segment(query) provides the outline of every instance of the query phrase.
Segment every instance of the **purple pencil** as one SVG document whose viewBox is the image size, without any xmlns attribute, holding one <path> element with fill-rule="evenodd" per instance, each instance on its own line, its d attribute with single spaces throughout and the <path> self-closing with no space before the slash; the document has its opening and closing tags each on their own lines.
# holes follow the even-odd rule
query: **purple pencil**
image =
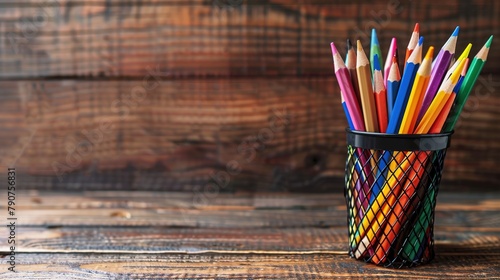
<svg viewBox="0 0 500 280">
<path fill-rule="evenodd" d="M 457 26 L 451 36 L 443 46 L 440 51 L 433 64 L 429 84 L 425 93 L 421 108 L 417 119 L 417 123 L 420 121 L 430 105 L 436 94 L 442 82 L 454 55 L 457 41 L 457 37 L 459 32 L 459 27 Z"/>
</svg>

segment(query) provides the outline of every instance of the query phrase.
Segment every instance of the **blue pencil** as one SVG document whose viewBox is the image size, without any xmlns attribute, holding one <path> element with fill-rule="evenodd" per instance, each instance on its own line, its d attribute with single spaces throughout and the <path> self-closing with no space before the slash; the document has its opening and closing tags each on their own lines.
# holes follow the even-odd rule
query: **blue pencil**
<svg viewBox="0 0 500 280">
<path fill-rule="evenodd" d="M 346 104 L 345 101 L 341 95 L 341 100 L 343 109 L 345 113 L 347 119 L 348 125 L 351 130 L 355 130 L 354 127 L 354 125 L 351 118 Z"/>
<path fill-rule="evenodd" d="M 414 80 L 422 59 L 422 51 L 423 37 L 420 37 L 417 47 L 413 51 L 409 58 L 408 58 L 400 84 L 396 99 L 388 125 L 386 133 L 390 134 L 394 134 L 398 133 L 406 107 Z M 380 165 L 377 172 L 376 181 L 372 189 L 372 194 L 370 198 L 370 203 L 373 203 L 380 191 L 386 180 L 388 169 L 388 165 L 392 155 L 392 151 L 383 151 L 382 160 L 379 160 Z"/>
<path fill-rule="evenodd" d="M 388 119 L 390 119 L 395 101 L 396 101 L 397 93 L 399 89 L 400 85 L 401 77 L 397 60 L 398 59 L 394 56 L 393 58 L 391 67 L 388 75 L 387 82 L 387 103 L 388 115 Z"/>
</svg>

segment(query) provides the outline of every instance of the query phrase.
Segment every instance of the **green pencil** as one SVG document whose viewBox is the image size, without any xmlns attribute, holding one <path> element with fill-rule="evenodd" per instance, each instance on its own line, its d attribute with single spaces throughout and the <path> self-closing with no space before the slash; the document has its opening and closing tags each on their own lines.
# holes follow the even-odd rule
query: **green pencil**
<svg viewBox="0 0 500 280">
<path fill-rule="evenodd" d="M 453 130 L 473 87 L 486 61 L 493 37 L 493 34 L 482 48 L 476 55 L 472 61 L 470 65 L 459 92 L 456 97 L 456 104 L 452 109 L 444 125 L 443 132 L 449 132 Z"/>
</svg>

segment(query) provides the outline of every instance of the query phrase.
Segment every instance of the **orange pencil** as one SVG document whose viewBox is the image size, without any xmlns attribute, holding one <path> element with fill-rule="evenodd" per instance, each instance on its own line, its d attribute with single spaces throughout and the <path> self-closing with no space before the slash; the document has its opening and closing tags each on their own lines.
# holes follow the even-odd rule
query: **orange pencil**
<svg viewBox="0 0 500 280">
<path fill-rule="evenodd" d="M 367 132 L 378 132 L 378 124 L 376 112 L 375 103 L 371 79 L 371 71 L 369 61 L 363 49 L 361 42 L 357 39 L 357 59 L 356 70 L 358 81 L 362 106 L 364 123 Z"/>
</svg>

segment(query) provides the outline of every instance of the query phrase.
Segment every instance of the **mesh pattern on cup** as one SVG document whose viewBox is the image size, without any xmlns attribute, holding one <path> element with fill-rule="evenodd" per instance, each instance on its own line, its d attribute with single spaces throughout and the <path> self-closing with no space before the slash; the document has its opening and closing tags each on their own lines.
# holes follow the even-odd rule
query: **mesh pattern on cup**
<svg viewBox="0 0 500 280">
<path fill-rule="evenodd" d="M 435 203 L 442 172 L 446 149 L 431 151 L 393 151 L 365 149 L 348 145 L 348 154 L 346 163 L 345 184 L 344 194 L 346 199 L 348 216 L 349 250 L 350 256 L 360 260 L 388 267 L 409 267 L 429 262 L 434 256 L 434 248 L 433 231 Z"/>
</svg>

